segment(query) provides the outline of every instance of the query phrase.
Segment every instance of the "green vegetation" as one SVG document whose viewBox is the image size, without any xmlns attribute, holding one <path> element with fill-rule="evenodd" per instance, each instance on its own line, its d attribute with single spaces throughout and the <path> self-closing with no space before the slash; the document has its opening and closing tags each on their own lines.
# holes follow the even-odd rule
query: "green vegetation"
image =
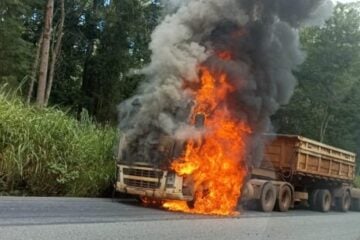
<svg viewBox="0 0 360 240">
<path fill-rule="evenodd" d="M 117 118 L 116 107 L 118 103 L 132 95 L 142 77 L 129 74 L 132 69 L 139 69 L 149 62 L 151 53 L 148 47 L 152 31 L 160 19 L 160 5 L 159 0 L 150 1 L 146 0 L 123 0 L 119 1 L 99 0 L 64 0 L 65 10 L 65 18 L 61 48 L 56 60 L 54 78 L 49 103 L 70 109 L 75 112 L 85 108 L 96 121 L 116 123 Z M 6 83 L 16 89 L 21 82 L 26 82 L 22 86 L 22 91 L 26 98 L 33 78 L 38 81 L 41 56 L 37 56 L 44 28 L 44 15 L 46 4 L 50 0 L 24 0 L 20 1 L 2 0 L 0 4 L 0 55 L 0 83 Z M 50 48 L 55 48 L 58 35 L 57 33 L 61 17 L 61 1 L 54 1 L 53 30 Z M 37 83 L 29 98 L 31 102 L 35 101 L 37 93 Z M 51 63 L 51 55 L 54 49 L 50 50 L 49 66 Z"/>
<path fill-rule="evenodd" d="M 110 185 L 114 177 L 114 170 L 113 149 L 116 137 L 116 131 L 109 127 L 100 127 L 94 124 L 86 114 L 82 114 L 81 121 L 78 121 L 55 108 L 48 108 L 40 110 L 34 107 L 27 106 L 18 98 L 11 96 L 5 96 L 3 89 L 0 93 L 0 193 L 40 195 L 92 196 L 101 195 Z"/>
<path fill-rule="evenodd" d="M 299 83 L 289 104 L 282 107 L 273 120 L 278 132 L 292 134 L 300 134 L 316 140 L 355 152 L 360 153 L 360 114 L 359 110 L 360 100 L 360 20 L 359 3 L 352 4 L 339 4 L 335 7 L 333 16 L 322 26 L 306 28 L 301 30 L 301 43 L 307 55 L 306 60 L 295 73 Z"/>
<path fill-rule="evenodd" d="M 354 185 L 354 186 L 360 188 L 360 176 L 358 176 L 355 178 Z"/>
<path fill-rule="evenodd" d="M 52 62 L 52 56 L 56 57 L 53 83 L 48 106 L 58 106 L 41 109 L 32 106 L 36 99 L 42 58 L 40 48 L 44 40 L 44 19 L 48 10 L 46 6 L 50 0 L 29 0 L 19 1 L 5 0 L 0 2 L 0 160 L 0 194 L 58 195 L 79 196 L 93 196 L 100 195 L 110 187 L 115 171 L 113 155 L 116 144 L 116 121 L 117 117 L 116 106 L 124 99 L 132 95 L 142 77 L 128 74 L 131 69 L 138 69 L 149 62 L 150 56 L 148 45 L 152 31 L 159 21 L 160 7 L 159 1 L 135 0 L 111 1 L 105 0 L 74 0 L 54 1 L 52 24 L 53 32 L 50 37 L 50 56 L 48 60 L 49 67 Z M 9 91 L 20 88 L 19 98 L 5 95 L 3 84 Z M 62 3 L 64 2 L 65 18 L 63 30 L 60 28 Z M 54 54 L 61 31 L 63 35 L 58 55 Z M 32 104 L 28 105 L 22 99 L 29 99 Z M 68 109 L 67 114 L 58 109 Z M 76 116 L 79 121 L 70 116 Z M 105 125 L 113 125 L 106 127 L 100 127 Z"/>
</svg>

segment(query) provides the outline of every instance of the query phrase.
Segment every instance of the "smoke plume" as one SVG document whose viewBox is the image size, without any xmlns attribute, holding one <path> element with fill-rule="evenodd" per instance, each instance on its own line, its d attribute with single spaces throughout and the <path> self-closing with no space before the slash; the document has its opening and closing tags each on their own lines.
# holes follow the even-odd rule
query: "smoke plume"
<svg viewBox="0 0 360 240">
<path fill-rule="evenodd" d="M 297 82 L 292 71 L 304 61 L 305 55 L 301 50 L 298 30 L 301 26 L 320 24 L 331 14 L 332 2 L 325 0 L 220 0 L 167 0 L 164 8 L 168 13 L 153 33 L 150 48 L 152 52 L 151 63 L 140 72 L 146 76 L 146 81 L 142 83 L 134 97 L 120 104 L 119 108 L 122 139 L 119 151 L 121 160 L 158 163 L 158 157 L 154 147 L 159 143 L 161 136 L 165 135 L 183 139 L 189 138 L 196 131 L 187 124 L 194 97 L 194 92 L 184 87 L 185 83 L 199 81 L 199 64 L 205 65 L 216 71 L 226 72 L 237 91 L 229 97 L 227 104 L 229 109 L 236 118 L 248 123 L 252 130 L 248 152 L 253 164 L 258 164 L 262 157 L 264 144 L 263 133 L 271 131 L 270 117 L 277 111 L 280 106 L 289 102 Z M 224 61 L 216 54 L 225 51 L 232 52 L 232 61 Z"/>
</svg>

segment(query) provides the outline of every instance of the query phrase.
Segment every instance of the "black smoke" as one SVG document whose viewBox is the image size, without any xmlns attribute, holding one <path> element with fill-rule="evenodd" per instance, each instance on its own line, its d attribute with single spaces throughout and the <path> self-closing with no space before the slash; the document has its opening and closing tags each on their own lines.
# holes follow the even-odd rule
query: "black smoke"
<svg viewBox="0 0 360 240">
<path fill-rule="evenodd" d="M 208 66 L 214 71 L 226 72 L 238 90 L 228 98 L 226 104 L 234 117 L 249 124 L 253 131 L 249 140 L 248 158 L 256 165 L 261 161 L 265 142 L 263 134 L 272 130 L 270 118 L 281 106 L 289 102 L 297 82 L 292 72 L 305 60 L 305 54 L 301 49 L 299 38 L 299 28 L 306 25 L 319 24 L 331 13 L 332 1 L 322 0 L 191 0 L 173 1 L 167 1 L 169 13 L 153 33 L 150 47 L 152 54 L 151 63 L 140 71 L 146 76 L 146 80 L 139 88 L 136 96 L 120 104 L 119 109 L 120 127 L 122 138 L 119 149 L 119 159 L 124 161 L 168 164 L 169 159 L 158 146 L 161 142 L 169 140 L 164 136 L 183 141 L 195 134 L 199 134 L 193 127 L 188 125 L 194 93 L 188 89 L 184 89 L 184 82 L 198 81 L 198 68 L 200 64 Z M 215 54 L 222 51 L 230 51 L 232 55 L 231 61 L 224 61 Z"/>
</svg>

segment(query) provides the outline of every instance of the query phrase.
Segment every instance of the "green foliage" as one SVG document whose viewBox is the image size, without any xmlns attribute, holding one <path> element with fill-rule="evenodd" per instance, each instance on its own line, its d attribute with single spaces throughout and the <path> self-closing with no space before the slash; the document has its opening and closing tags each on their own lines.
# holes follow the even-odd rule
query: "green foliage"
<svg viewBox="0 0 360 240">
<path fill-rule="evenodd" d="M 275 124 L 279 129 L 279 132 L 286 133 L 300 134 L 312 138 L 340 147 L 353 151 L 359 151 L 360 135 L 360 113 L 358 109 L 360 102 L 360 44 L 360 14 L 358 10 L 350 5 L 338 4 L 334 10 L 334 15 L 326 22 L 324 26 L 307 28 L 302 30 L 301 35 L 301 39 L 307 58 L 305 62 L 296 73 L 299 84 L 289 105 L 282 108 L 274 118 Z"/>
<path fill-rule="evenodd" d="M 82 99 L 81 106 L 86 109 L 100 121 L 111 120 L 116 121 L 116 106 L 119 102 L 132 95 L 142 78 L 138 76 L 129 75 L 130 69 L 139 69 L 149 62 L 150 58 L 150 52 L 148 48 L 151 33 L 157 23 L 157 15 L 160 9 L 158 4 L 143 0 L 124 0 L 122 1 L 111 1 L 110 5 L 104 9 L 98 8 L 106 13 L 103 18 L 98 18 L 95 24 L 89 25 L 97 37 L 90 41 L 90 48 L 87 53 L 93 53 L 86 58 L 84 67 L 82 91 Z"/>
<path fill-rule="evenodd" d="M 103 122 L 116 124 L 116 105 L 122 100 L 132 95 L 138 84 L 142 80 L 142 76 L 129 76 L 130 69 L 137 69 L 149 62 L 150 54 L 148 48 L 151 32 L 158 22 L 160 7 L 159 1 L 135 0 L 114 1 L 100 0 L 65 0 L 65 25 L 61 51 L 55 69 L 55 76 L 50 103 L 70 110 L 68 115 L 55 108 L 41 110 L 23 104 L 19 98 L 4 94 L 4 88 L 0 90 L 0 193 L 18 191 L 25 194 L 49 195 L 93 196 L 99 194 L 108 187 L 113 177 L 114 163 L 112 155 L 115 144 L 116 132 L 113 128 L 96 126 L 90 118 Z M 0 5 L 0 83 L 7 82 L 7 89 L 17 89 L 21 81 L 20 91 L 25 95 L 28 87 L 27 81 L 32 73 L 37 43 L 42 31 L 45 0 L 25 0 L 21 1 L 3 0 Z M 55 30 L 58 23 L 59 15 L 58 5 L 55 0 L 53 26 Z M 69 116 L 75 115 L 82 120 L 77 121 Z"/>
<path fill-rule="evenodd" d="M 103 193 L 110 185 L 114 177 L 114 169 L 113 148 L 115 144 L 116 132 L 113 128 L 96 126 L 85 111 L 81 115 L 81 121 L 76 120 L 56 108 L 49 108 L 41 110 L 24 104 L 19 98 L 6 94 L 1 90 L 0 95 L 0 192 L 7 192 L 20 191 L 24 194 L 39 195 L 93 196 L 97 196 Z"/>
<path fill-rule="evenodd" d="M 0 65 L 0 83 L 7 83 L 15 86 L 24 78 L 28 71 L 32 50 L 31 45 L 22 38 L 22 34 L 26 31 L 23 24 L 23 16 L 26 15 L 29 9 L 29 5 L 28 1 L 22 1 L 2 0 L 0 3 Z"/>
<path fill-rule="evenodd" d="M 151 32 L 158 23 L 160 12 L 160 6 L 159 1 L 137 0 L 109 1 L 105 0 L 65 0 L 65 24 L 61 51 L 55 69 L 55 75 L 50 104 L 62 106 L 77 114 L 83 109 L 87 110 L 91 116 L 102 122 L 116 122 L 116 105 L 122 100 L 132 95 L 138 84 L 143 78 L 139 76 L 130 76 L 131 69 L 138 69 L 149 62 L 150 54 L 148 48 Z M 45 0 L 25 0 L 21 1 L 1 0 L 0 8 L 0 83 L 7 83 L 11 88 L 16 88 L 20 82 L 28 82 L 22 86 L 22 91 L 25 95 L 28 89 L 37 46 L 36 46 L 42 31 Z M 57 27 L 60 14 L 58 1 L 55 1 L 53 28 Z"/>
<path fill-rule="evenodd" d="M 356 176 L 355 180 L 354 181 L 354 185 L 355 187 L 360 188 L 360 176 Z"/>
</svg>

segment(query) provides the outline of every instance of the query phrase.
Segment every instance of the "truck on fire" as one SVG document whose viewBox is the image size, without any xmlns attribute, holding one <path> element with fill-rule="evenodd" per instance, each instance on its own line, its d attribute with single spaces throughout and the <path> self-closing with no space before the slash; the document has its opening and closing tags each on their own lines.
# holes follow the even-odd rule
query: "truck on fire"
<svg viewBox="0 0 360 240">
<path fill-rule="evenodd" d="M 248 176 L 242 190 L 241 203 L 245 205 L 252 205 L 265 212 L 270 212 L 276 209 L 283 212 L 287 211 L 298 203 L 303 203 L 315 211 L 327 212 L 333 209 L 345 212 L 351 209 L 360 212 L 360 189 L 354 188 L 352 183 L 355 177 L 355 165 L 356 157 L 354 153 L 297 135 L 269 135 L 272 140 L 266 147 L 263 160 L 259 167 L 250 167 Z M 115 185 L 116 191 L 137 196 L 141 198 L 147 198 L 161 200 L 181 200 L 191 204 L 194 200 L 194 192 L 190 181 L 187 181 L 186 177 L 177 175 L 173 170 L 139 160 L 130 162 L 126 159 L 131 156 L 121 153 L 117 161 L 117 180 Z M 168 137 L 161 137 L 154 147 L 158 158 L 169 159 L 182 153 L 184 145 Z"/>
</svg>

